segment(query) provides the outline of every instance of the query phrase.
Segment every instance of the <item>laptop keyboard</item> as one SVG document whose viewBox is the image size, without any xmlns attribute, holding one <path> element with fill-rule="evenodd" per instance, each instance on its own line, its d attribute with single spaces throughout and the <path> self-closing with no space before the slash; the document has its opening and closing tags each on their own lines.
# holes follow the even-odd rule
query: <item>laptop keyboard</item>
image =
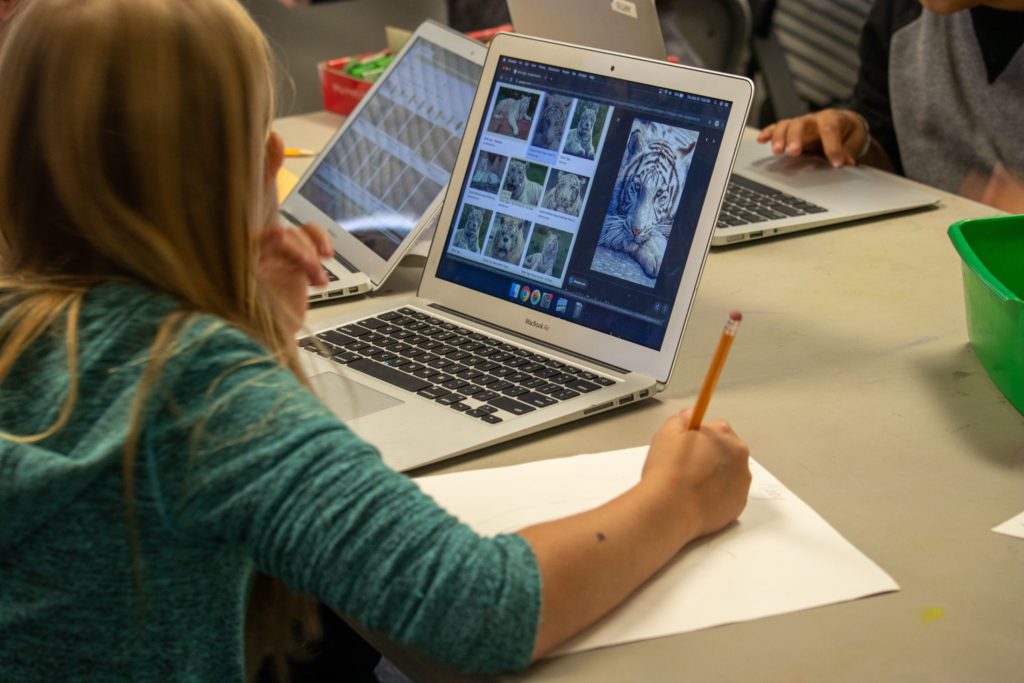
<svg viewBox="0 0 1024 683">
<path fill-rule="evenodd" d="M 727 188 L 723 205 L 716 226 L 720 228 L 737 226 L 801 215 L 826 212 L 825 208 L 783 192 L 737 175 L 733 175 Z"/>
<path fill-rule="evenodd" d="M 434 317 L 412 308 L 405 307 L 316 334 L 319 345 L 310 337 L 299 340 L 299 346 L 363 373 L 487 423 L 496 424 L 513 416 L 523 415 L 613 384 L 614 380 Z"/>
</svg>

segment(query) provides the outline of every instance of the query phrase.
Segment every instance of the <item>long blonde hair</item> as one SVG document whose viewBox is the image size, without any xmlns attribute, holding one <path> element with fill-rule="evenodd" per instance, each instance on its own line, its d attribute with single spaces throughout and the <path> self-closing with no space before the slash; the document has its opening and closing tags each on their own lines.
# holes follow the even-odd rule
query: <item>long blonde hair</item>
<svg viewBox="0 0 1024 683">
<path fill-rule="evenodd" d="M 244 9 L 233 0 L 29 0 L 16 15 L 0 49 L 0 81 L 4 88 L 0 111 L 0 311 L 0 383 L 32 342 L 47 330 L 60 329 L 66 336 L 70 389 L 56 422 L 38 434 L 1 433 L 0 438 L 22 442 L 42 440 L 66 424 L 76 399 L 77 319 L 85 293 L 98 283 L 122 277 L 170 294 L 181 306 L 159 327 L 142 380 L 123 459 L 126 507 L 132 513 L 135 447 L 142 405 L 157 382 L 180 332 L 197 313 L 213 314 L 260 340 L 281 363 L 297 371 L 294 343 L 274 321 L 269 302 L 257 282 L 254 232 L 264 226 L 273 206 L 265 189 L 266 145 L 273 109 L 271 56 L 265 40 Z"/>
</svg>

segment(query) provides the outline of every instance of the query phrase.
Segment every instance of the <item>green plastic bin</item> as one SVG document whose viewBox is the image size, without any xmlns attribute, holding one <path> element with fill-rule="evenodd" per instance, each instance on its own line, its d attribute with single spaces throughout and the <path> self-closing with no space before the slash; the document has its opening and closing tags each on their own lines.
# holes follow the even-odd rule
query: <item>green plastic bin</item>
<svg viewBox="0 0 1024 683">
<path fill-rule="evenodd" d="M 1017 410 L 1024 414 L 1024 284 L 1024 215 L 960 221 L 950 226 L 948 234 L 961 258 L 968 336 L 981 363 L 993 381 Z"/>
</svg>

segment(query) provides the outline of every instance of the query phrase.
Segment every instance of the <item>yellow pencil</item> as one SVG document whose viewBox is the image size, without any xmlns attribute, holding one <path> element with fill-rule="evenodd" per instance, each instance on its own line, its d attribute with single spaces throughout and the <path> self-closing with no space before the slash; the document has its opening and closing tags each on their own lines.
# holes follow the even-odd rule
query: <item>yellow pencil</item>
<svg viewBox="0 0 1024 683">
<path fill-rule="evenodd" d="M 298 148 L 286 147 L 284 151 L 285 157 L 301 157 L 314 156 L 316 152 L 306 149 Z"/>
<path fill-rule="evenodd" d="M 690 422 L 687 428 L 691 430 L 699 429 L 703 418 L 720 375 L 742 317 L 741 311 L 731 311 L 722 333 L 694 407 Z"/>
</svg>

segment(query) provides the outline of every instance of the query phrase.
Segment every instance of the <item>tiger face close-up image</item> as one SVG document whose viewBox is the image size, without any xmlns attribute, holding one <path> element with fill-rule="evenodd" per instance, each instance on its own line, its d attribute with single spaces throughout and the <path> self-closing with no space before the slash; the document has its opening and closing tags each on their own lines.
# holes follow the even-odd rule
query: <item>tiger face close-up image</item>
<svg viewBox="0 0 1024 683">
<path fill-rule="evenodd" d="M 696 131 L 638 119 L 633 123 L 600 236 L 592 267 L 596 271 L 651 287 L 655 285 L 662 263 L 698 136 Z"/>
</svg>

